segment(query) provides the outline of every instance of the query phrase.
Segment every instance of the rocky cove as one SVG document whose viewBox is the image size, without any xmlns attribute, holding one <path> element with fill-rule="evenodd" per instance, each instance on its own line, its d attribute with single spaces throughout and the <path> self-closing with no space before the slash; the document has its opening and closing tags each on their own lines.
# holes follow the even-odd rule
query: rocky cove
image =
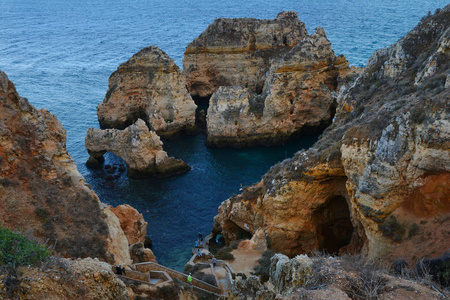
<svg viewBox="0 0 450 300">
<path fill-rule="evenodd" d="M 145 49 L 119 67 L 110 79 L 110 87 L 103 103 L 97 107 L 101 126 L 116 128 L 99 130 L 97 137 L 90 133 L 85 144 L 95 158 L 105 151 L 114 151 L 112 146 L 92 150 L 88 143 L 106 145 L 105 136 L 115 143 L 125 131 L 124 151 L 116 153 L 132 154 L 139 141 L 152 140 L 158 154 L 144 154 L 155 161 L 167 161 L 156 134 L 168 135 L 193 133 L 195 104 L 189 93 L 195 94 L 193 87 L 210 94 L 197 94 L 202 97 L 212 95 L 206 117 L 209 145 L 242 147 L 250 145 L 279 143 L 311 130 L 321 130 L 331 123 L 313 146 L 274 166 L 259 183 L 244 188 L 242 192 L 223 202 L 215 219 L 213 235 L 223 235 L 226 243 L 254 236 L 263 237 L 270 249 L 293 257 L 319 250 L 342 254 L 349 253 L 390 260 L 401 258 L 414 261 L 423 256 L 438 257 L 448 252 L 449 176 L 449 91 L 449 7 L 429 16 L 397 43 L 374 53 L 365 69 L 350 69 L 344 57 L 335 56 L 323 30 L 319 28 L 309 37 L 294 13 L 283 13 L 273 20 L 217 20 L 199 37 L 213 44 L 195 42 L 186 49 L 186 60 L 209 63 L 205 87 L 189 82 L 189 72 L 201 67 L 184 67 L 182 72 L 158 48 Z M 92 256 L 111 263 L 132 263 L 128 246 L 143 239 L 130 241 L 114 209 L 103 205 L 78 173 L 66 151 L 64 130 L 56 118 L 44 110 L 38 111 L 17 94 L 12 83 L 2 74 L 2 203 L 2 226 L 32 230 L 33 236 L 60 241 L 54 249 L 58 253 L 73 258 Z M 214 71 L 219 62 L 245 61 L 245 57 L 255 57 L 271 65 L 256 66 L 257 76 L 244 75 L 246 82 Z M 272 281 L 275 287 L 263 293 L 268 297 L 295 292 L 291 288 L 283 289 L 278 275 L 273 274 Z M 228 32 L 235 25 L 237 34 L 222 41 L 208 38 L 220 32 Z M 281 33 L 279 28 L 290 28 L 284 22 L 292 22 L 296 28 Z M 74 228 L 94 235 L 84 235 L 80 241 Z M 258 294 L 243 296 L 236 288 L 236 297 L 254 298 Z M 85 211 L 63 202 L 78 202 Z M 33 219 L 19 220 L 18 215 L 34 216 Z M 143 221 L 136 221 L 138 231 L 142 232 Z M 213 131 L 222 137 L 214 141 Z"/>
</svg>

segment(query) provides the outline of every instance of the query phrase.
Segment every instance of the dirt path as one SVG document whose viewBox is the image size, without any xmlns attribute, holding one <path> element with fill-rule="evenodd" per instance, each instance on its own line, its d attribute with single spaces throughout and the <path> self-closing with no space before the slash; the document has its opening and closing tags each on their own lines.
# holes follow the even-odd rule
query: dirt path
<svg viewBox="0 0 450 300">
<path fill-rule="evenodd" d="M 242 241 L 239 245 L 238 249 L 234 250 L 231 252 L 235 258 L 235 260 L 229 263 L 235 271 L 237 273 L 243 273 L 249 276 L 251 272 L 255 271 L 252 269 L 259 263 L 257 262 L 262 256 L 262 251 L 253 249 L 253 245 L 246 241 Z"/>
</svg>

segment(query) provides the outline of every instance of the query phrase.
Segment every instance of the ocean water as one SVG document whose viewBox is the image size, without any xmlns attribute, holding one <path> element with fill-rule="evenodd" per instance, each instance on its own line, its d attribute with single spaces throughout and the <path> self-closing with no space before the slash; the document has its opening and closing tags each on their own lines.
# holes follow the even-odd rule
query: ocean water
<svg viewBox="0 0 450 300">
<path fill-rule="evenodd" d="M 137 208 L 148 222 L 148 234 L 153 240 L 155 253 L 160 263 L 181 270 L 191 255 L 190 251 L 199 231 L 206 235 L 211 231 L 214 217 L 221 202 L 238 192 L 240 185 L 249 185 L 260 180 L 261 176 L 275 163 L 288 157 L 300 149 L 310 147 L 318 136 L 309 136 L 288 144 L 271 148 L 261 147 L 242 150 L 228 149 L 211 149 L 204 146 L 205 137 L 201 135 L 164 143 L 169 155 L 182 159 L 193 168 L 189 173 L 167 179 L 132 180 L 123 175 L 110 186 L 106 184 L 104 170 L 88 170 L 84 164 L 88 157 L 83 143 L 88 127 L 99 128 L 95 108 L 103 99 L 107 89 L 108 76 L 122 63 L 145 46 L 156 45 L 172 57 L 180 68 L 185 47 L 217 17 L 247 17 L 272 19 L 283 10 L 295 10 L 311 34 L 317 26 L 324 28 L 336 54 L 345 54 L 351 65 L 364 66 L 372 53 L 395 42 L 409 31 L 429 12 L 445 6 L 449 1 L 435 0 L 308 0 L 215 1 L 189 0 L 88 0 L 71 1 L 63 0 L 0 0 L 0 70 L 4 71 L 15 84 L 20 95 L 27 98 L 36 108 L 45 108 L 57 116 L 67 130 L 67 148 L 81 173 L 103 201 L 112 205 L 127 203 Z M 120 159 L 111 154 L 106 154 L 106 164 L 122 163 Z"/>
</svg>

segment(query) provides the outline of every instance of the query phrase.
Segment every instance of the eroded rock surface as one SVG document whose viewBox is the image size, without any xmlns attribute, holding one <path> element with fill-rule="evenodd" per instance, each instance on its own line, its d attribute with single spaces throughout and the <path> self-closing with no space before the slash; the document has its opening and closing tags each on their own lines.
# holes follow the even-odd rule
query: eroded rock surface
<svg viewBox="0 0 450 300">
<path fill-rule="evenodd" d="M 158 135 L 154 131 L 150 131 L 143 120 L 137 119 L 136 123 L 122 130 L 114 129 L 97 129 L 89 128 L 85 140 L 85 145 L 90 155 L 87 165 L 96 165 L 102 161 L 104 153 L 108 151 L 113 153 L 123 159 L 127 167 L 128 176 L 133 178 L 158 177 L 166 177 L 190 171 L 190 167 L 182 161 L 172 157 L 168 157 L 167 153 L 163 150 L 162 143 Z"/>
<path fill-rule="evenodd" d="M 440 292 L 417 280 L 390 274 L 385 270 L 373 262 L 365 260 L 362 256 L 330 257 L 309 257 L 305 255 L 300 255 L 290 259 L 286 255 L 276 254 L 272 258 L 269 273 L 270 278 L 268 284 L 262 285 L 256 276 L 251 276 L 245 280 L 237 277 L 231 286 L 227 299 L 238 300 L 246 300 L 250 299 L 261 300 L 270 300 L 281 299 L 285 300 L 304 299 L 333 299 L 340 300 L 377 298 L 378 299 L 441 299 Z"/>
<path fill-rule="evenodd" d="M 261 92 L 266 73 L 269 69 L 271 59 L 279 57 L 301 41 L 307 34 L 304 23 L 299 20 L 296 12 L 282 12 L 273 20 L 261 20 L 248 18 L 230 19 L 221 18 L 214 21 L 203 33 L 187 46 L 183 61 L 183 74 L 186 75 L 187 87 L 192 96 L 209 97 L 221 86 L 229 86 L 238 85 L 246 87 L 253 92 Z"/>
<path fill-rule="evenodd" d="M 136 122 L 139 117 L 145 121 L 151 130 L 162 136 L 166 136 L 194 130 L 195 124 L 195 114 L 196 106 L 186 89 L 186 83 L 179 68 L 167 54 L 155 46 L 151 46 L 141 50 L 126 62 L 120 65 L 116 71 L 109 77 L 109 87 L 104 100 L 97 106 L 97 114 L 101 128 L 110 128 L 123 129 Z"/>
<path fill-rule="evenodd" d="M 207 116 L 207 144 L 214 146 L 231 146 L 240 147 L 260 144 L 269 145 L 283 142 L 302 133 L 307 133 L 313 130 L 321 130 L 330 123 L 335 111 L 338 81 L 352 71 L 344 56 L 336 56 L 322 28 L 317 28 L 314 34 L 305 37 L 294 47 L 279 59 L 272 62 L 261 94 L 254 93 L 248 88 L 241 86 L 221 87 L 213 95 L 210 100 Z"/>
<path fill-rule="evenodd" d="M 79 257 L 97 257 L 113 263 L 117 261 L 131 262 L 128 249 L 121 247 L 126 238 L 116 218 L 109 215 L 95 193 L 85 182 L 65 148 L 66 136 L 65 130 L 57 118 L 44 109 L 37 110 L 26 99 L 19 96 L 12 82 L 8 80 L 6 74 L 0 71 L 0 221 L 3 226 L 15 229 L 19 228 L 47 242 L 48 245 L 54 245 L 56 252 L 64 256 Z M 117 225 L 120 230 L 116 230 Z"/>
<path fill-rule="evenodd" d="M 127 238 L 129 245 L 137 243 L 144 243 L 147 231 L 147 227 L 148 223 L 144 219 L 143 215 L 131 206 L 127 204 L 122 204 L 124 205 L 119 205 L 115 208 L 111 207 L 111 209 L 118 218 L 120 222 L 120 225 L 124 232 Z"/>
<path fill-rule="evenodd" d="M 446 45 L 449 37 L 450 5 L 437 14 L 424 18 L 418 26 L 395 44 L 387 49 L 377 51 L 371 58 L 365 71 L 342 87 L 339 91 L 337 113 L 333 123 L 311 149 L 298 152 L 295 156 L 272 167 L 259 183 L 244 189 L 242 194 L 234 196 L 222 203 L 215 221 L 214 232 L 223 234 L 227 241 L 250 236 L 259 228 L 263 229 L 273 249 L 291 256 L 316 249 L 339 253 L 360 252 L 372 257 L 417 259 L 423 256 L 440 257 L 450 246 L 450 192 L 449 188 L 450 170 L 450 92 L 446 82 L 450 69 L 450 53 Z M 432 60 L 433 71 L 428 71 Z"/>
<path fill-rule="evenodd" d="M 152 250 L 144 247 L 143 243 L 139 242 L 132 245 L 131 244 L 129 248 L 130 250 L 130 254 L 133 261 L 133 263 L 139 263 L 148 262 L 153 261 L 151 262 L 156 262 L 156 258 Z"/>
</svg>

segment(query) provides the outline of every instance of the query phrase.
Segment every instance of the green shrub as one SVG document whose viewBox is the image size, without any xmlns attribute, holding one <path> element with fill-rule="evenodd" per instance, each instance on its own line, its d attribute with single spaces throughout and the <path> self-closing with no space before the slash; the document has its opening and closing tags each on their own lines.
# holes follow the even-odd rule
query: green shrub
<svg viewBox="0 0 450 300">
<path fill-rule="evenodd" d="M 430 277 L 435 282 L 446 288 L 450 287 L 450 253 L 447 253 L 440 257 L 432 259 L 426 258 L 419 260 L 416 265 L 416 272 L 419 277 Z"/>
<path fill-rule="evenodd" d="M 270 276 L 269 272 L 270 272 L 271 259 L 274 255 L 275 253 L 271 250 L 267 250 L 263 252 L 262 256 L 258 261 L 258 265 L 254 267 L 254 274 L 258 276 L 259 276 L 261 282 L 266 282 L 268 281 Z"/>
<path fill-rule="evenodd" d="M 232 253 L 231 255 L 231 251 L 234 250 L 230 247 L 226 247 L 219 249 L 215 255 L 216 259 L 223 260 L 234 260 L 234 257 Z"/>
<path fill-rule="evenodd" d="M 409 238 L 417 234 L 419 230 L 419 226 L 415 223 L 412 223 L 409 227 L 408 238 Z"/>
<path fill-rule="evenodd" d="M 0 266 L 5 266 L 6 268 L 14 270 L 18 267 L 24 265 L 34 265 L 47 259 L 50 253 L 44 245 L 41 245 L 34 241 L 31 241 L 22 234 L 14 232 L 7 228 L 2 228 L 0 225 Z"/>
<path fill-rule="evenodd" d="M 390 216 L 383 224 L 379 225 L 379 228 L 384 236 L 389 238 L 393 240 L 393 241 L 400 242 L 402 239 L 406 231 L 404 227 L 400 224 L 394 216 Z"/>
<path fill-rule="evenodd" d="M 231 242 L 230 243 L 230 247 L 233 249 L 238 249 L 238 248 L 240 241 L 233 241 Z"/>
<path fill-rule="evenodd" d="M 197 274 L 196 273 L 194 277 L 211 285 L 217 286 L 216 280 L 214 275 L 213 274 L 209 274 L 201 272 Z"/>
<path fill-rule="evenodd" d="M 187 264 L 185 265 L 184 272 L 185 274 L 194 273 L 199 271 L 210 267 L 209 264 L 203 263 L 199 263 L 194 265 Z"/>
</svg>

